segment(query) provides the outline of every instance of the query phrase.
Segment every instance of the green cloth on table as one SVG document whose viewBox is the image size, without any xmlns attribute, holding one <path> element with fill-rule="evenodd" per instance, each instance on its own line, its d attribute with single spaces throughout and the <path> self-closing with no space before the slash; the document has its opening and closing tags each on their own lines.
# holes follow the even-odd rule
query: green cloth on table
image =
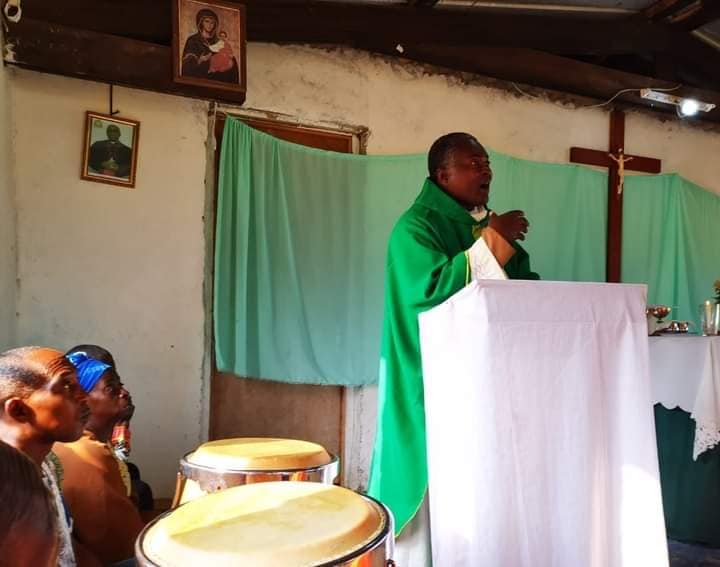
<svg viewBox="0 0 720 567">
<path fill-rule="evenodd" d="M 680 541 L 697 543 L 720 548 L 720 445 L 699 455 L 697 461 L 693 461 L 692 456 L 696 423 L 688 413 L 678 408 L 669 410 L 659 404 L 655 404 L 655 418 L 663 503 L 668 537 Z"/>
</svg>

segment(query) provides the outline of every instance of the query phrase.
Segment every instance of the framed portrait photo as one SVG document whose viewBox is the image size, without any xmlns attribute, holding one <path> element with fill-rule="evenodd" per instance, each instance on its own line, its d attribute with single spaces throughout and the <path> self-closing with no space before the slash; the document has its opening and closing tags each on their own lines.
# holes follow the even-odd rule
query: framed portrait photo
<svg viewBox="0 0 720 567">
<path fill-rule="evenodd" d="M 175 82 L 206 87 L 242 92 L 246 91 L 246 29 L 245 6 L 221 0 L 173 0 L 173 70 Z"/>
<path fill-rule="evenodd" d="M 135 183 L 140 122 L 132 120 L 90 112 L 86 113 L 85 136 L 81 177 L 86 180 L 133 188 Z"/>
</svg>

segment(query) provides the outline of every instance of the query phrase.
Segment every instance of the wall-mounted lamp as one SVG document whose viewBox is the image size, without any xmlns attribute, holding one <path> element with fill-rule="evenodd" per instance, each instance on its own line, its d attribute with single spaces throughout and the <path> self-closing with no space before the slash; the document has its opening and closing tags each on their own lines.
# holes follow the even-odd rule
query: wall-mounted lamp
<svg viewBox="0 0 720 567">
<path fill-rule="evenodd" d="M 699 111 L 708 112 L 714 109 L 716 105 L 712 103 L 708 103 L 689 98 L 679 97 L 671 94 L 650 89 L 641 89 L 640 94 L 641 98 L 676 106 L 677 114 L 682 117 L 693 116 Z"/>
</svg>

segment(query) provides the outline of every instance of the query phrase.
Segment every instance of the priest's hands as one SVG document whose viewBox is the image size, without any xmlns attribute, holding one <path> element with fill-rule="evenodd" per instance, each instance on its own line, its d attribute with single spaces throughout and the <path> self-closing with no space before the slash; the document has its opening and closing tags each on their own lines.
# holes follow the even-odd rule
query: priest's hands
<svg viewBox="0 0 720 567">
<path fill-rule="evenodd" d="M 523 211 L 518 210 L 514 210 L 499 215 L 492 213 L 489 219 L 489 226 L 498 232 L 508 241 L 517 240 L 524 240 L 529 227 L 529 223 Z"/>
</svg>

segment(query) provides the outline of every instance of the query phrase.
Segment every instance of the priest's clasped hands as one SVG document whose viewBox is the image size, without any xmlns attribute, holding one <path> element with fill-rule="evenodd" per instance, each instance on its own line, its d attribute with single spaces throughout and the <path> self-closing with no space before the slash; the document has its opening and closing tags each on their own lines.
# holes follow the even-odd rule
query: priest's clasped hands
<svg viewBox="0 0 720 567">
<path fill-rule="evenodd" d="M 529 227 L 529 222 L 525 216 L 524 212 L 520 210 L 513 210 L 502 214 L 491 213 L 489 220 L 489 226 L 495 230 L 508 241 L 519 240 L 524 240 Z"/>
</svg>

